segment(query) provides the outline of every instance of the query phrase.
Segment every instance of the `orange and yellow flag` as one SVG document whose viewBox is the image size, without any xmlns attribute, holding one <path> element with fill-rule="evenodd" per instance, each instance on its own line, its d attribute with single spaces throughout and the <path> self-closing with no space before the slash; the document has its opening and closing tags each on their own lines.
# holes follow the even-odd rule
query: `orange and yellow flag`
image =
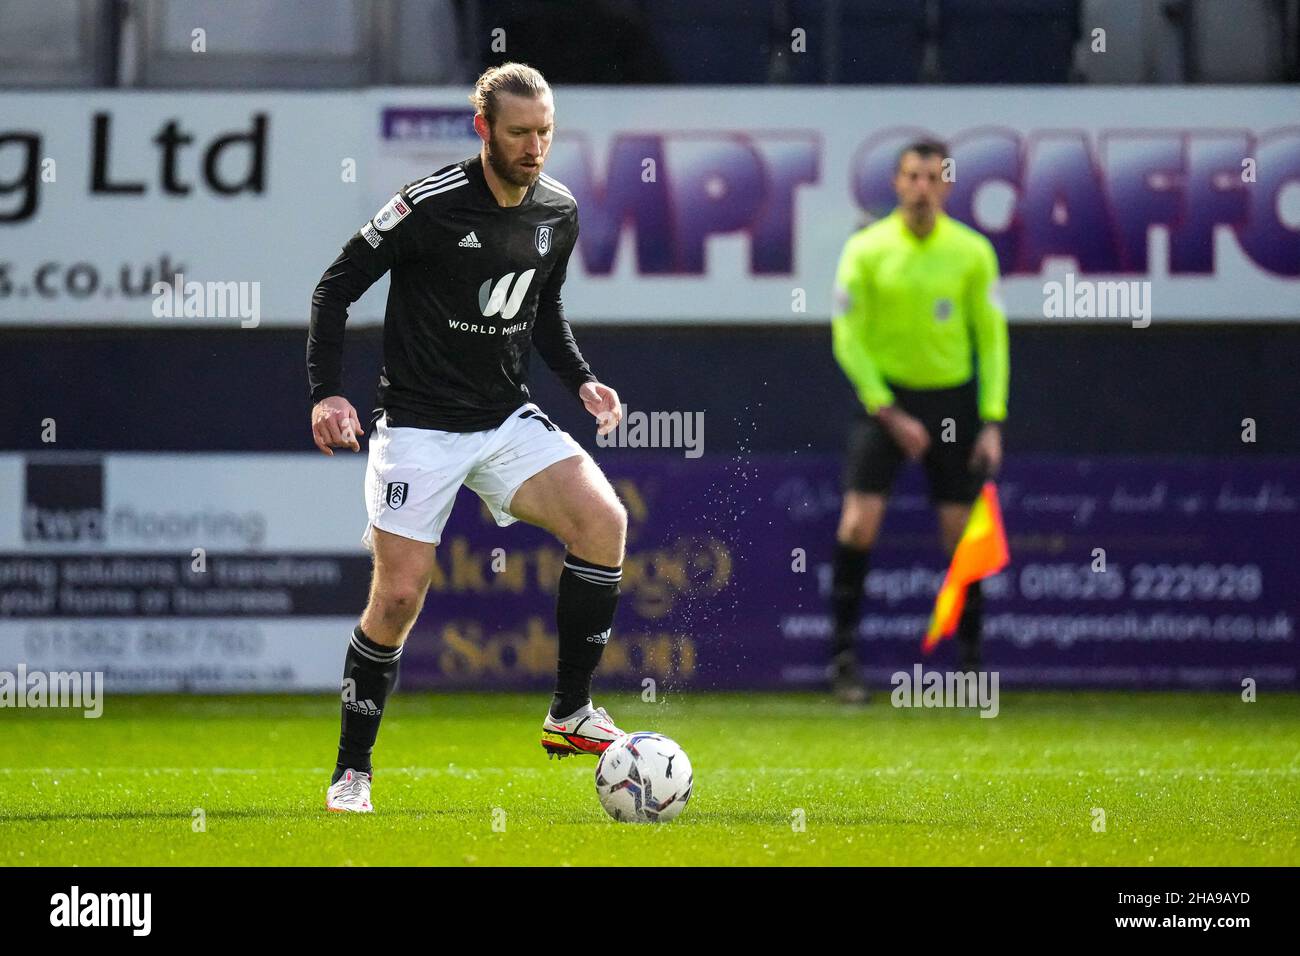
<svg viewBox="0 0 1300 956">
<path fill-rule="evenodd" d="M 1009 552 L 995 484 L 987 481 L 975 502 L 943 583 L 937 595 L 935 605 L 922 646 L 923 653 L 929 654 L 941 640 L 951 636 L 955 631 L 965 603 L 967 584 L 998 573 L 1009 562 Z"/>
</svg>

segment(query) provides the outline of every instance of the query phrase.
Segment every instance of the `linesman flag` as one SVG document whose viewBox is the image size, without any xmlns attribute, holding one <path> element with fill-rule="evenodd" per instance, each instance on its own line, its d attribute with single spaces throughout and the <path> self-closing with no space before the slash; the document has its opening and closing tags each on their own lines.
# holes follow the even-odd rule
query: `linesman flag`
<svg viewBox="0 0 1300 956">
<path fill-rule="evenodd" d="M 941 640 L 951 636 L 955 631 L 964 606 L 967 584 L 998 573 L 1009 562 L 1009 552 L 995 484 L 991 481 L 985 483 L 973 506 L 966 526 L 956 548 L 944 581 L 937 595 L 935 605 L 922 646 L 923 653 L 929 654 Z"/>
</svg>

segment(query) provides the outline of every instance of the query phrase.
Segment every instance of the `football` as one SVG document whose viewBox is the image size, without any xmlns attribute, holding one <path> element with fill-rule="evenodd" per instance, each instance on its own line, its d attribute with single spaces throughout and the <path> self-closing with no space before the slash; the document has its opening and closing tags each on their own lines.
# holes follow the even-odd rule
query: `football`
<svg viewBox="0 0 1300 956">
<path fill-rule="evenodd" d="M 691 796 L 693 780 L 691 763 L 682 748 L 668 737 L 652 732 L 632 732 L 618 739 L 607 748 L 598 761 L 595 776 L 598 798 L 606 811 L 616 822 L 661 823 L 671 821 L 681 813 Z"/>
</svg>

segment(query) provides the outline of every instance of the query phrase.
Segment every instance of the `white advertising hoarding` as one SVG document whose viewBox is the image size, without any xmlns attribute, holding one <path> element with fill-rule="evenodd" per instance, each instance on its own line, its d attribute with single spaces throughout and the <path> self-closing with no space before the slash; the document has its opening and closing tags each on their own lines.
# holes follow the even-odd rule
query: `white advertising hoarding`
<svg viewBox="0 0 1300 956">
<path fill-rule="evenodd" d="M 101 672 L 109 691 L 311 691 L 337 688 L 348 635 L 363 604 L 369 559 L 359 540 L 367 522 L 361 493 L 365 456 L 316 457 L 298 454 L 228 454 L 224 455 L 43 453 L 0 457 L 0 671 Z"/>
<path fill-rule="evenodd" d="M 952 145 L 954 182 L 949 210 L 988 234 L 999 252 L 1007 310 L 1013 319 L 1072 321 L 1108 318 L 1069 308 L 1060 316 L 1045 315 L 1049 283 L 1140 282 L 1154 320 L 1295 320 L 1300 318 L 1300 93 L 1288 87 L 1191 89 L 870 88 L 558 89 L 556 138 L 546 169 L 576 194 L 582 231 L 565 290 L 567 313 L 583 322 L 825 322 L 835 262 L 848 234 L 891 206 L 890 172 L 899 146 L 918 135 L 940 136 Z M 8 93 L 0 119 L 0 320 L 9 324 L 306 325 L 312 287 L 345 240 L 403 184 L 477 151 L 464 89 L 439 88 L 311 94 Z M 178 273 L 192 282 L 255 284 L 257 322 L 230 311 L 201 317 L 169 313 L 150 287 Z M 387 282 L 381 281 L 352 311 L 357 323 L 381 320 Z"/>
</svg>

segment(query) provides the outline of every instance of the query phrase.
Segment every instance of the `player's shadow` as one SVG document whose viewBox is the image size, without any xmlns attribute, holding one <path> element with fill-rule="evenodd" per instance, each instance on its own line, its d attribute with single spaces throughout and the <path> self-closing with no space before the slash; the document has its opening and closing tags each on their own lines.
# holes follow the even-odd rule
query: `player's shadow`
<svg viewBox="0 0 1300 956">
<path fill-rule="evenodd" d="M 9 814 L 0 815 L 0 825 L 8 823 L 75 821 L 194 820 L 192 810 L 126 810 L 94 812 L 44 812 Z M 205 811 L 206 821 L 277 819 L 301 820 L 306 816 L 340 816 L 344 814 L 332 814 L 323 807 L 311 806 L 298 809 L 280 807 L 266 810 L 246 809 Z M 383 818 L 398 818 L 415 819 L 431 817 L 465 816 L 467 811 L 443 808 L 385 808 L 382 813 Z"/>
<path fill-rule="evenodd" d="M 688 810 L 681 820 L 704 825 L 760 825 L 784 830 L 791 828 L 792 816 L 774 812 L 715 809 L 710 808 L 691 815 Z M 838 812 L 827 816 L 809 814 L 808 819 L 827 826 L 869 827 L 874 826 L 913 826 L 926 822 L 922 820 L 893 817 L 865 812 L 859 813 Z"/>
</svg>

